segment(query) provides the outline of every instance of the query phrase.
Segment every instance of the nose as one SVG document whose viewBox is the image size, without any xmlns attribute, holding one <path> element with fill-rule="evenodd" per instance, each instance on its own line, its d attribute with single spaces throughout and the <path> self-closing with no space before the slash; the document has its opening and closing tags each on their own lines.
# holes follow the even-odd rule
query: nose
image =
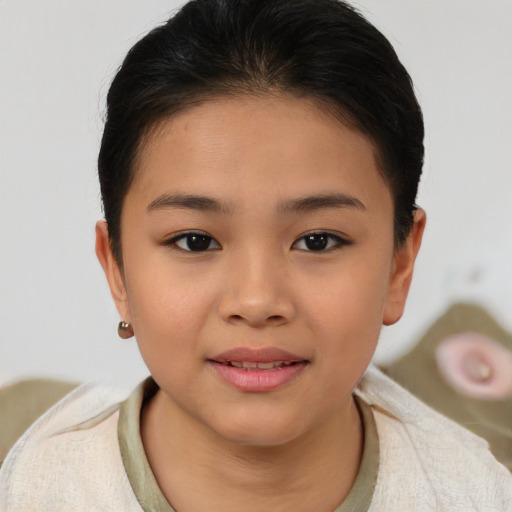
<svg viewBox="0 0 512 512">
<path fill-rule="evenodd" d="M 266 254 L 262 251 L 249 250 L 230 261 L 226 274 L 228 276 L 224 283 L 224 291 L 220 301 L 219 310 L 223 320 L 231 324 L 243 324 L 255 328 L 281 325 L 289 322 L 295 316 L 295 307 L 284 262 L 280 260 L 279 256 Z"/>
</svg>

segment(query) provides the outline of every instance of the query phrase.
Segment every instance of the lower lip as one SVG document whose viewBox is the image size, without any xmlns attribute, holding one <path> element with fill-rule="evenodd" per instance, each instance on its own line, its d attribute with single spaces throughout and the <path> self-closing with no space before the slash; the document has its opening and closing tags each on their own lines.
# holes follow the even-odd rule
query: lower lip
<svg viewBox="0 0 512 512">
<path fill-rule="evenodd" d="M 219 377 L 225 382 L 241 391 L 257 393 L 272 391 L 284 386 L 298 377 L 305 369 L 307 365 L 306 361 L 274 369 L 264 370 L 256 368 L 246 369 L 226 365 L 213 361 L 209 361 L 209 363 Z"/>
</svg>

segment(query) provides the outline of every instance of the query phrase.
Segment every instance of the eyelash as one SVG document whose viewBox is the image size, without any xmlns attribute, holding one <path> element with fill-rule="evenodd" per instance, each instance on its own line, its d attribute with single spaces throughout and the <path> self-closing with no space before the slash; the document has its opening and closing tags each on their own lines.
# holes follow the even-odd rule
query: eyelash
<svg viewBox="0 0 512 512">
<path fill-rule="evenodd" d="M 173 237 L 165 242 L 165 246 L 173 246 L 182 251 L 187 252 L 205 252 L 208 250 L 217 250 L 221 248 L 220 244 L 212 237 L 206 233 L 198 231 L 190 231 L 188 232 L 184 232 L 178 235 Z M 188 238 L 194 236 L 201 237 L 209 240 L 208 246 L 213 242 L 217 244 L 218 247 L 212 248 L 207 248 L 203 250 L 196 250 L 190 249 L 186 249 L 179 246 L 178 243 L 183 240 L 187 240 Z"/>
<path fill-rule="evenodd" d="M 165 242 L 165 246 L 173 246 L 182 251 L 187 252 L 204 252 L 221 249 L 220 244 L 212 237 L 206 233 L 198 231 L 192 231 L 188 232 L 185 232 L 173 237 Z M 352 244 L 352 242 L 332 233 L 320 231 L 315 231 L 303 235 L 293 242 L 292 248 L 296 247 L 302 240 L 306 245 L 308 237 L 313 237 L 317 236 L 324 237 L 327 239 L 326 247 L 316 251 L 310 248 L 306 249 L 300 248 L 299 250 L 306 252 L 326 252 L 340 248 Z M 189 243 L 190 239 L 186 242 L 189 248 L 187 249 L 179 246 L 178 242 L 185 240 L 192 236 L 202 237 L 202 242 L 204 243 L 208 242 L 206 248 L 197 250 L 191 249 Z M 218 247 L 211 248 L 212 241 Z"/>
<path fill-rule="evenodd" d="M 317 236 L 327 238 L 327 247 L 323 248 L 322 250 L 316 251 L 309 248 L 309 250 L 305 249 L 297 249 L 307 252 L 328 252 L 332 250 L 338 249 L 344 246 L 351 245 L 352 242 L 337 235 L 328 232 L 318 231 L 314 231 L 306 234 L 297 239 L 292 245 L 292 247 L 296 246 L 299 242 L 303 241 L 307 245 L 307 239 Z M 329 245 L 330 242 L 334 242 L 330 246 Z"/>
</svg>

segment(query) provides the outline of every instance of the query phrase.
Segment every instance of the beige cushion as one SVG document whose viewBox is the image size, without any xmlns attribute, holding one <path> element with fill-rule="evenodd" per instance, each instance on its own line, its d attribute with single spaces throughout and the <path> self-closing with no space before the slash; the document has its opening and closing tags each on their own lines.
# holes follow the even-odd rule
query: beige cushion
<svg viewBox="0 0 512 512">
<path fill-rule="evenodd" d="M 457 334 L 470 333 L 478 333 L 497 341 L 508 351 L 512 351 L 512 334 L 503 329 L 489 313 L 479 306 L 467 304 L 455 304 L 441 317 L 436 321 L 411 351 L 384 369 L 387 374 L 430 406 L 488 441 L 492 452 L 499 461 L 512 471 L 512 397 L 493 401 L 469 396 L 458 391 L 443 376 L 437 363 L 436 350 L 440 343 Z"/>
</svg>

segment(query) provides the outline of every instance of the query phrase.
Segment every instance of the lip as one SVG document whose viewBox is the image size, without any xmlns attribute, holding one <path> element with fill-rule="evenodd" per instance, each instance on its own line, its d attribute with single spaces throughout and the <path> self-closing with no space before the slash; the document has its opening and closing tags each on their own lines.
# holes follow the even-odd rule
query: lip
<svg viewBox="0 0 512 512">
<path fill-rule="evenodd" d="M 308 366 L 309 360 L 276 347 L 271 347 L 254 349 L 245 347 L 240 347 L 226 351 L 206 361 L 221 380 L 225 383 L 243 392 L 258 393 L 263 393 L 276 390 L 288 384 L 300 376 Z M 240 368 L 228 365 L 232 362 L 268 363 L 275 362 L 287 363 L 285 365 L 270 369 L 252 368 Z"/>
<path fill-rule="evenodd" d="M 291 362 L 306 361 L 306 359 L 300 356 L 275 347 L 256 348 L 242 347 L 238 347 L 221 353 L 210 359 L 213 361 L 221 363 L 227 363 L 232 361 L 236 361 L 240 362 L 244 361 L 259 362 L 269 362 L 278 361 Z"/>
</svg>

